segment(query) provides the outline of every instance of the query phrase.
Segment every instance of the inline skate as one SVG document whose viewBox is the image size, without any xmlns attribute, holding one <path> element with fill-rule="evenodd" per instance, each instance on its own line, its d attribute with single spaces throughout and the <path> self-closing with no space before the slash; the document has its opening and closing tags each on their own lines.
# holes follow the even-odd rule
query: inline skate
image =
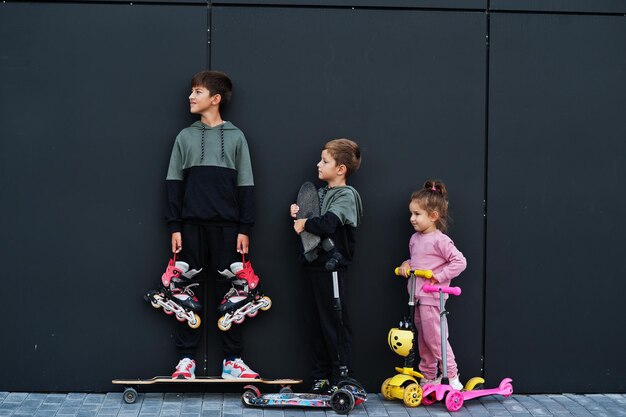
<svg viewBox="0 0 626 417">
<path fill-rule="evenodd" d="M 155 308 L 163 308 L 164 313 L 168 315 L 175 315 L 176 319 L 181 322 L 187 322 L 188 326 L 194 329 L 198 328 L 201 323 L 201 319 L 197 313 L 202 309 L 200 302 L 194 294 L 193 289 L 200 284 L 191 279 L 203 270 L 189 269 L 189 264 L 181 261 L 176 261 L 176 253 L 169 261 L 165 271 L 162 275 L 160 289 L 149 291 L 143 298 Z"/>
<path fill-rule="evenodd" d="M 263 294 L 259 286 L 259 279 L 252 267 L 250 261 L 246 261 L 244 257 L 241 262 L 236 262 L 230 265 L 230 269 L 226 269 L 218 272 L 223 276 L 225 280 L 231 283 L 232 287 L 225 295 L 222 301 L 218 307 L 218 314 L 222 316 L 218 319 L 218 328 L 223 331 L 229 330 L 233 323 L 240 324 L 244 321 L 246 316 L 250 317 L 254 317 L 258 314 L 259 310 L 265 311 L 270 309 L 272 304 L 271 299 Z"/>
</svg>

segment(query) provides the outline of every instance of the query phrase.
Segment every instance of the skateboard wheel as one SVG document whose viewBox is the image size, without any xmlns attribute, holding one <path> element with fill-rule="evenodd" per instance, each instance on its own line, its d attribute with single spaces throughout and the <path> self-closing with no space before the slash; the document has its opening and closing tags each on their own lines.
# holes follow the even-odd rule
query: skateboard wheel
<svg viewBox="0 0 626 417">
<path fill-rule="evenodd" d="M 388 383 L 393 379 L 391 378 L 387 378 L 382 384 L 381 389 L 381 393 L 384 399 L 387 400 L 391 400 L 394 398 L 391 394 L 391 385 Z"/>
<path fill-rule="evenodd" d="M 198 314 L 194 313 L 195 323 L 189 322 L 187 323 L 189 327 L 193 329 L 197 329 L 201 324 L 201 320 Z"/>
<path fill-rule="evenodd" d="M 456 390 L 452 390 L 447 394 L 445 401 L 446 407 L 449 411 L 454 412 L 460 410 L 464 402 L 462 393 Z"/>
<path fill-rule="evenodd" d="M 262 299 L 265 305 L 262 308 L 261 306 L 261 310 L 266 311 L 270 309 L 272 305 L 272 303 L 271 299 L 267 296 L 263 296 Z"/>
<path fill-rule="evenodd" d="M 293 393 L 293 390 L 289 387 L 282 387 L 279 391 L 280 394 L 289 394 Z"/>
<path fill-rule="evenodd" d="M 339 389 L 332 394 L 330 402 L 331 404 L 331 408 L 338 414 L 347 414 L 354 408 L 355 402 L 354 397 L 352 393 L 344 389 Z"/>
<path fill-rule="evenodd" d="M 416 407 L 420 405 L 422 401 L 422 395 L 423 393 L 421 388 L 417 383 L 412 383 L 407 386 L 404 390 L 403 395 L 403 400 L 404 404 L 408 407 Z"/>
<path fill-rule="evenodd" d="M 124 389 L 123 398 L 124 402 L 128 404 L 131 404 L 135 402 L 137 398 L 137 391 L 133 388 L 129 388 Z"/>
</svg>

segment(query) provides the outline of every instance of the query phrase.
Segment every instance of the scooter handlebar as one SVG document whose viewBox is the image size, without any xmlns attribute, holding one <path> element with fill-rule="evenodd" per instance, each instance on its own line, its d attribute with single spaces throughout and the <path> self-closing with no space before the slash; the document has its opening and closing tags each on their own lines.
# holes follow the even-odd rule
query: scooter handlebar
<svg viewBox="0 0 626 417">
<path fill-rule="evenodd" d="M 432 278 L 433 274 L 431 270 L 420 270 L 414 269 L 416 270 L 409 270 L 409 274 L 413 274 L 413 275 L 428 279 Z M 399 269 L 401 268 L 397 267 L 394 271 L 395 275 L 400 276 Z"/>
<path fill-rule="evenodd" d="M 429 284 L 422 286 L 422 290 L 425 292 L 438 292 L 440 291 L 444 293 L 450 294 L 455 296 L 459 296 L 461 293 L 461 288 L 459 287 L 439 287 L 432 285 L 427 285 Z"/>
</svg>

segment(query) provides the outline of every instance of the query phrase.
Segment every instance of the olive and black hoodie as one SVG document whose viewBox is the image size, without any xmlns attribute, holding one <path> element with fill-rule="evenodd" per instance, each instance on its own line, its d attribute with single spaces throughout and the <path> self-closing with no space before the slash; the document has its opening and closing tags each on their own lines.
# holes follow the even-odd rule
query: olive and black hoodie
<svg viewBox="0 0 626 417">
<path fill-rule="evenodd" d="M 180 132 L 176 138 L 171 155 L 166 181 L 167 196 L 168 202 L 166 219 L 171 233 L 181 231 L 182 221 L 200 224 L 237 225 L 239 233 L 248 235 L 254 222 L 253 192 L 254 188 L 253 176 L 248 146 L 242 131 L 227 121 L 213 128 L 198 121 Z"/>
</svg>

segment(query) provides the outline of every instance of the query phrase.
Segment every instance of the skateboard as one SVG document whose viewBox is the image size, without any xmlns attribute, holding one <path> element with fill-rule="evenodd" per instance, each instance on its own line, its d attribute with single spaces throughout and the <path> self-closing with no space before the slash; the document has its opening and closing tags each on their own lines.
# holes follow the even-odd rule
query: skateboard
<svg viewBox="0 0 626 417">
<path fill-rule="evenodd" d="M 296 203 L 299 207 L 299 211 L 296 215 L 296 219 L 307 219 L 313 217 L 318 217 L 320 214 L 320 207 L 318 193 L 314 184 L 310 182 L 305 182 L 300 189 L 297 198 Z M 320 237 L 304 230 L 300 235 L 304 250 L 304 255 L 307 261 L 314 261 L 317 257 L 316 249 L 321 241 Z"/>
<path fill-rule="evenodd" d="M 196 384 L 219 383 L 254 383 L 272 385 L 277 385 L 283 388 L 287 388 L 293 385 L 302 383 L 302 380 L 294 379 L 253 379 L 249 378 L 245 379 L 225 379 L 215 376 L 197 377 L 194 379 L 175 379 L 170 376 L 157 376 L 150 379 L 130 379 L 126 380 L 120 379 L 112 380 L 112 383 L 118 385 L 124 385 L 123 399 L 126 403 L 131 404 L 135 402 L 137 398 L 137 392 L 136 387 L 140 385 L 165 384 Z"/>
</svg>

